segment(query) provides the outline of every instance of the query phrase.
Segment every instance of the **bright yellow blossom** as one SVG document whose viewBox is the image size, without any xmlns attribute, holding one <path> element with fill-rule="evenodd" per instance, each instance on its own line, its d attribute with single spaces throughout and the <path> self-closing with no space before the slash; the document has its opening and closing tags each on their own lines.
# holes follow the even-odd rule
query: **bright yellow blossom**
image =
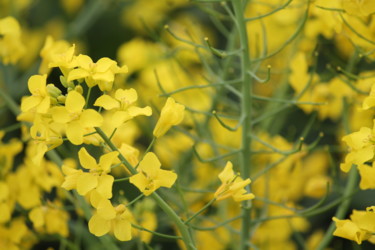
<svg viewBox="0 0 375 250">
<path fill-rule="evenodd" d="M 114 98 L 108 95 L 103 95 L 98 98 L 93 105 L 102 107 L 107 110 L 113 110 L 115 111 L 112 117 L 111 121 L 113 122 L 113 126 L 117 127 L 121 125 L 127 121 L 137 116 L 142 115 L 149 116 L 153 113 L 149 106 L 142 108 L 138 107 L 134 105 L 138 98 L 137 92 L 133 88 L 124 90 L 120 89 L 116 90 Z"/>
<path fill-rule="evenodd" d="M 55 122 L 63 124 L 66 124 L 66 135 L 69 140 L 75 145 L 79 145 L 83 143 L 83 137 L 86 129 L 101 126 L 103 122 L 102 116 L 96 111 L 92 109 L 87 109 L 83 110 L 85 104 L 85 100 L 82 95 L 75 91 L 70 91 L 67 96 L 65 103 L 65 107 L 55 107 L 51 108 L 52 117 Z"/>
<path fill-rule="evenodd" d="M 160 117 L 154 129 L 153 134 L 157 138 L 165 134 L 172 126 L 177 125 L 183 121 L 184 115 L 185 106 L 181 104 L 176 103 L 174 99 L 170 97 L 167 100 L 166 104 L 164 106 L 161 111 Z"/>
<path fill-rule="evenodd" d="M 21 111 L 23 112 L 27 112 L 35 108 L 37 113 L 47 113 L 47 112 L 50 107 L 50 97 L 47 91 L 46 83 L 47 75 L 34 75 L 29 78 L 28 83 L 28 88 L 29 90 L 32 95 L 27 97 L 23 98 L 21 104 Z"/>
<path fill-rule="evenodd" d="M 104 198 L 108 199 L 112 197 L 112 188 L 114 177 L 108 174 L 111 170 L 110 168 L 112 164 L 115 160 L 119 152 L 112 152 L 105 154 L 101 156 L 98 164 L 96 161 L 87 151 L 84 147 L 79 150 L 79 160 L 83 168 L 89 170 L 89 172 L 85 172 L 64 165 L 62 169 L 66 176 L 62 187 L 68 190 L 77 189 L 77 192 L 81 195 L 85 195 L 91 191 L 95 192 L 91 195 L 93 205 L 95 206 L 100 198 Z"/>
<path fill-rule="evenodd" d="M 145 155 L 143 159 L 139 164 L 137 169 L 138 173 L 130 177 L 130 183 L 134 184 L 139 190 L 147 196 L 154 192 L 154 191 L 160 187 L 166 187 L 170 188 L 173 185 L 177 178 L 177 174 L 171 171 L 160 169 L 161 164 L 159 160 L 155 154 L 150 152 Z"/>
<path fill-rule="evenodd" d="M 114 208 L 109 200 L 104 199 L 98 204 L 96 213 L 92 216 L 89 222 L 89 229 L 91 233 L 97 236 L 102 236 L 109 232 L 109 231 L 113 231 L 116 238 L 121 241 L 127 241 L 131 240 L 131 220 L 132 216 L 129 210 L 122 203 Z"/>
<path fill-rule="evenodd" d="M 251 183 L 250 179 L 243 180 L 239 175 L 234 174 L 232 162 L 228 161 L 223 171 L 219 175 L 219 179 L 221 180 L 222 184 L 217 190 L 213 196 L 219 201 L 231 197 L 237 202 L 253 199 L 255 197 L 253 193 L 248 193 L 244 187 Z"/>
<path fill-rule="evenodd" d="M 350 151 L 345 158 L 345 162 L 340 165 L 341 171 L 348 172 L 353 164 L 360 165 L 374 158 L 375 150 L 375 135 L 374 131 L 375 127 L 372 129 L 365 127 L 363 127 L 358 131 L 350 134 L 343 137 L 342 140 L 350 147 Z"/>
<path fill-rule="evenodd" d="M 370 239 L 370 238 L 375 231 L 375 215 L 373 207 L 368 207 L 367 211 L 363 211 L 353 210 L 353 212 L 349 219 L 344 220 L 340 220 L 334 217 L 333 219 L 336 224 L 336 229 L 333 234 L 333 235 L 345 238 L 351 240 L 355 241 L 361 245 L 362 241 Z"/>
<path fill-rule="evenodd" d="M 78 55 L 75 60 L 78 67 L 74 69 L 69 73 L 68 78 L 68 82 L 75 80 L 84 79 L 86 83 L 90 88 L 98 84 L 101 91 L 111 91 L 113 83 L 115 74 L 123 73 L 127 73 L 128 71 L 126 66 L 120 67 L 117 66 L 117 62 L 105 57 L 100 59 L 95 63 L 92 60 L 89 56 L 83 55 Z"/>
</svg>

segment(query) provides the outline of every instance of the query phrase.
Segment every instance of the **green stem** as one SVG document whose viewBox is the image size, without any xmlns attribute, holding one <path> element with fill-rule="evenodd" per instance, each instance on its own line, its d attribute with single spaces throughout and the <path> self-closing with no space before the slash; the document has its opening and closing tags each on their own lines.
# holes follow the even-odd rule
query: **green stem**
<svg viewBox="0 0 375 250">
<path fill-rule="evenodd" d="M 358 172 L 356 168 L 357 167 L 352 167 L 352 168 L 349 174 L 347 185 L 345 188 L 343 196 L 350 196 L 350 195 L 357 185 L 358 179 Z M 336 227 L 335 222 L 331 222 L 331 223 L 324 236 L 320 243 L 316 249 L 321 250 L 326 249 L 326 248 L 331 241 L 332 237 L 333 237 L 333 233 Z M 343 201 L 339 206 L 334 216 L 338 218 L 338 219 L 342 219 L 346 214 L 348 210 L 351 203 L 351 199 L 349 198 L 344 200 Z"/>
<path fill-rule="evenodd" d="M 155 192 L 151 194 L 151 196 L 158 204 L 169 217 L 174 221 L 176 225 L 179 229 L 183 240 L 187 248 L 187 249 L 191 250 L 196 249 L 196 248 L 193 242 L 190 234 L 188 228 L 181 219 L 169 205 Z"/>
<path fill-rule="evenodd" d="M 18 115 L 21 112 L 19 107 L 15 101 L 3 91 L 5 90 L 0 88 L 0 97 L 1 97 L 12 112 L 14 115 Z"/>
<path fill-rule="evenodd" d="M 132 224 L 132 228 L 133 227 L 139 230 L 144 231 L 151 233 L 156 236 L 162 237 L 170 239 L 183 239 L 179 236 L 169 235 L 161 233 L 156 232 L 140 226 L 138 225 Z"/>
<path fill-rule="evenodd" d="M 241 176 L 244 180 L 250 177 L 251 146 L 251 137 L 252 95 L 252 79 L 247 72 L 250 68 L 250 52 L 248 44 L 248 36 L 246 27 L 246 23 L 244 15 L 244 10 L 246 6 L 243 6 L 244 1 L 238 0 L 232 0 L 236 24 L 238 29 L 240 46 L 242 47 L 241 61 L 242 97 L 241 102 L 241 117 L 244 117 L 242 129 L 242 142 L 240 156 L 240 164 Z M 242 223 L 240 243 L 240 249 L 244 250 L 248 249 L 248 243 L 250 235 L 250 221 L 251 221 L 249 205 L 247 200 L 242 207 Z M 247 191 L 250 192 L 249 187 Z"/>
<path fill-rule="evenodd" d="M 130 206 L 136 202 L 143 197 L 144 197 L 144 194 L 143 193 L 141 194 L 133 200 L 126 205 L 126 206 Z"/>
<path fill-rule="evenodd" d="M 196 249 L 193 242 L 187 226 L 185 225 L 181 219 L 169 205 L 155 192 L 151 194 L 151 196 L 162 209 L 169 217 L 170 219 L 174 221 L 175 224 L 178 228 L 181 234 L 183 240 L 187 248 L 187 249 L 191 250 Z M 111 142 L 107 136 L 100 128 L 96 127 L 95 129 L 97 132 L 108 146 L 109 146 L 112 151 L 116 151 L 119 152 L 118 158 L 123 162 L 131 174 L 137 174 L 136 170 L 126 159 L 119 151 L 117 147 Z"/>
<path fill-rule="evenodd" d="M 210 206 L 212 206 L 210 205 L 216 201 L 215 197 L 214 199 L 211 200 L 203 207 L 197 212 L 185 221 L 185 224 L 187 224 L 192 220 L 195 218 Z"/>
</svg>

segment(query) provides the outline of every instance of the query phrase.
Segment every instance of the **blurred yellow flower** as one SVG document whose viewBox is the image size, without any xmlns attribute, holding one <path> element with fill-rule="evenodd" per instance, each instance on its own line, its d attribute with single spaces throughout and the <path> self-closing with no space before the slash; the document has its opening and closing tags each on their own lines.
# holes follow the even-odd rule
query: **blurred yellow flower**
<svg viewBox="0 0 375 250">
<path fill-rule="evenodd" d="M 23 56 L 26 50 L 24 46 L 21 41 L 21 30 L 20 26 L 18 22 L 15 18 L 8 16 L 0 20 L 0 59 L 4 64 L 15 63 Z"/>
</svg>

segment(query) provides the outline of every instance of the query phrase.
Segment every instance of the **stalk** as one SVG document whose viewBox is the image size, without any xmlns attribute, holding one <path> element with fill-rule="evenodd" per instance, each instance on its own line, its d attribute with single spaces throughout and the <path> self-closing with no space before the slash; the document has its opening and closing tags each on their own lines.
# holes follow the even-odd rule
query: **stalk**
<svg viewBox="0 0 375 250">
<path fill-rule="evenodd" d="M 241 176 L 244 180 L 250 177 L 251 147 L 251 132 L 252 98 L 252 78 L 247 72 L 250 68 L 251 63 L 250 60 L 250 53 L 248 43 L 248 37 L 244 14 L 245 5 L 246 1 L 236 0 L 232 0 L 235 18 L 235 23 L 237 26 L 239 36 L 239 40 L 242 51 L 241 57 L 241 70 L 242 88 L 241 111 L 241 117 L 244 117 L 242 128 L 242 137 L 240 157 L 240 164 Z M 250 221 L 251 223 L 249 202 L 244 202 L 242 208 L 242 223 L 240 243 L 240 250 L 248 250 L 248 243 L 250 235 Z"/>
</svg>

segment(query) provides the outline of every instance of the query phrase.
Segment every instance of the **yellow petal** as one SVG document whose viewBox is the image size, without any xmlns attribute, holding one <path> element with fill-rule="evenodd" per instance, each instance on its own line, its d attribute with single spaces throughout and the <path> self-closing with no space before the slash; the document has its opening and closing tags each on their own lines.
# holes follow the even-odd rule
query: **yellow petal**
<svg viewBox="0 0 375 250">
<path fill-rule="evenodd" d="M 88 225 L 89 227 L 89 231 L 93 234 L 97 236 L 102 236 L 109 232 L 110 228 L 110 221 L 104 219 L 98 215 L 93 215 L 89 221 Z"/>
<path fill-rule="evenodd" d="M 101 156 L 99 161 L 99 165 L 101 169 L 105 172 L 109 172 L 110 171 L 110 167 L 113 163 L 114 161 L 117 157 L 119 153 L 117 151 L 113 151 L 113 152 L 108 153 Z"/>
<path fill-rule="evenodd" d="M 83 141 L 84 130 L 79 122 L 72 122 L 68 124 L 66 128 L 66 135 L 70 142 L 75 145 L 80 145 L 84 142 Z"/>
<path fill-rule="evenodd" d="M 10 220 L 11 216 L 11 212 L 8 204 L 4 203 L 0 203 L 0 223 L 4 223 Z"/>
<path fill-rule="evenodd" d="M 133 118 L 132 115 L 131 117 L 127 111 L 116 111 L 112 116 L 111 122 L 112 126 L 117 127 L 121 126 L 122 125 L 127 121 Z"/>
<path fill-rule="evenodd" d="M 149 195 L 150 194 L 146 194 L 145 191 L 148 184 L 149 184 L 147 179 L 143 174 L 139 173 L 130 177 L 129 182 L 136 186 L 139 190 L 147 195 Z M 153 189 L 152 192 L 154 191 Z"/>
<path fill-rule="evenodd" d="M 98 205 L 97 210 L 98 215 L 104 219 L 109 220 L 111 220 L 115 218 L 116 216 L 116 212 L 115 208 L 114 208 L 109 200 L 105 199 L 104 199 L 100 201 Z"/>
<path fill-rule="evenodd" d="M 108 95 L 102 95 L 95 101 L 94 106 L 98 106 L 102 107 L 107 110 L 112 110 L 110 109 L 118 108 L 120 107 L 120 103 L 115 99 Z"/>
<path fill-rule="evenodd" d="M 65 106 L 68 111 L 68 112 L 73 113 L 77 113 L 77 114 L 81 113 L 82 110 L 85 104 L 85 100 L 83 96 L 79 93 L 76 91 L 70 91 L 67 96 L 66 99 Z"/>
<path fill-rule="evenodd" d="M 31 94 L 39 96 L 44 96 L 47 94 L 46 89 L 46 83 L 47 75 L 34 75 L 30 77 L 28 81 L 28 87 Z"/>
<path fill-rule="evenodd" d="M 44 213 L 42 207 L 37 207 L 35 208 L 34 208 L 30 211 L 29 216 L 30 219 L 33 223 L 34 227 L 38 228 L 39 227 L 43 226 L 45 223 L 44 217 Z"/>
<path fill-rule="evenodd" d="M 117 63 L 109 58 L 105 57 L 100 59 L 96 62 L 96 71 L 99 72 L 105 72 L 109 70 L 113 65 L 117 64 Z"/>
<path fill-rule="evenodd" d="M 65 107 L 52 107 L 50 111 L 52 115 L 52 118 L 55 122 L 60 123 L 68 123 L 70 121 L 70 117 L 69 113 L 66 109 Z"/>
<path fill-rule="evenodd" d="M 117 239 L 121 241 L 127 241 L 131 240 L 132 236 L 131 235 L 131 224 L 129 220 L 120 219 L 116 219 L 113 226 L 114 226 L 114 234 Z"/>
<path fill-rule="evenodd" d="M 124 90 L 125 89 L 120 89 L 116 90 L 115 95 L 115 99 L 119 100 L 122 103 L 131 104 L 138 100 L 138 96 L 136 90 L 132 88 Z"/>
<path fill-rule="evenodd" d="M 44 114 L 47 113 L 47 112 L 50 107 L 50 97 L 48 96 L 46 96 L 39 104 L 36 111 L 38 112 L 36 113 L 40 113 Z"/>
<path fill-rule="evenodd" d="M 81 195 L 85 195 L 90 191 L 96 187 L 98 183 L 98 176 L 94 176 L 93 174 L 87 173 L 82 173 L 77 179 L 77 192 Z"/>
<path fill-rule="evenodd" d="M 108 199 L 112 198 L 112 188 L 114 180 L 114 177 L 110 175 L 103 175 L 99 177 L 98 184 L 96 188 L 96 192 L 97 192 L 104 198 Z"/>
<path fill-rule="evenodd" d="M 92 60 L 89 56 L 80 54 L 76 57 L 76 61 L 79 67 L 83 68 L 83 69 L 87 70 L 91 69 L 94 64 Z"/>
<path fill-rule="evenodd" d="M 93 169 L 97 168 L 97 163 L 94 157 L 91 156 L 83 146 L 79 151 L 78 154 L 80 163 L 83 168 L 88 169 Z"/>
<path fill-rule="evenodd" d="M 88 71 L 87 71 L 83 69 L 77 68 L 78 69 L 74 69 L 69 72 L 68 76 L 67 81 L 70 82 L 74 80 L 83 79 L 91 75 L 90 74 Z"/>
<path fill-rule="evenodd" d="M 103 117 L 96 111 L 92 109 L 87 109 L 82 112 L 80 117 L 80 121 L 83 127 L 85 128 L 100 127 L 103 123 Z"/>
<path fill-rule="evenodd" d="M 157 138 L 165 134 L 172 126 L 177 125 L 181 122 L 182 122 L 184 115 L 185 106 L 177 103 L 175 101 L 173 98 L 169 97 L 166 103 L 161 112 L 161 114 L 159 119 L 154 129 L 153 134 Z"/>
<path fill-rule="evenodd" d="M 150 116 L 152 114 L 152 110 L 151 107 L 148 106 L 143 108 L 138 107 L 134 106 L 130 107 L 129 107 L 128 111 L 131 116 L 134 117 L 141 115 Z"/>
<path fill-rule="evenodd" d="M 234 175 L 233 168 L 233 164 L 229 161 L 228 160 L 224 169 L 218 176 L 222 183 L 226 183 L 233 179 Z"/>
<path fill-rule="evenodd" d="M 142 171 L 146 173 L 148 177 L 152 179 L 156 176 L 158 171 L 160 168 L 161 164 L 159 160 L 156 155 L 152 152 L 148 152 L 144 157 L 141 162 L 140 162 L 138 167 L 139 171 Z"/>
<path fill-rule="evenodd" d="M 177 178 L 177 174 L 171 171 L 164 170 L 160 170 L 158 171 L 158 175 L 157 182 L 155 182 L 159 185 L 157 186 L 161 186 L 169 188 L 174 184 Z"/>
<path fill-rule="evenodd" d="M 362 164 L 364 165 L 359 165 L 358 168 L 361 178 L 360 185 L 359 185 L 361 189 L 365 190 L 366 189 L 375 189 L 375 168 Z"/>
</svg>

